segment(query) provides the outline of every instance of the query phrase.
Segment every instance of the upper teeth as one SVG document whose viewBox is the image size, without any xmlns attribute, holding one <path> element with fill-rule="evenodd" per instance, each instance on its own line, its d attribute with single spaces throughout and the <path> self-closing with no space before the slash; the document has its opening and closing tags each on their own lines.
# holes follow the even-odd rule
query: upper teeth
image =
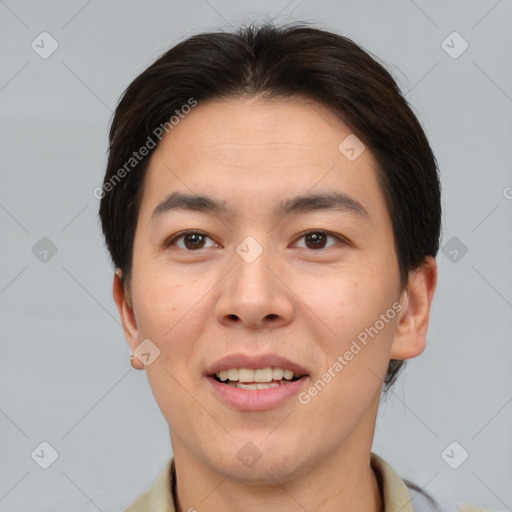
<svg viewBox="0 0 512 512">
<path fill-rule="evenodd" d="M 293 371 L 276 367 L 274 368 L 268 367 L 261 369 L 233 368 L 216 373 L 217 377 L 222 381 L 231 380 L 229 381 L 250 382 L 262 382 L 260 383 L 270 382 L 273 380 L 279 380 L 283 379 L 290 380 L 294 377 Z"/>
</svg>

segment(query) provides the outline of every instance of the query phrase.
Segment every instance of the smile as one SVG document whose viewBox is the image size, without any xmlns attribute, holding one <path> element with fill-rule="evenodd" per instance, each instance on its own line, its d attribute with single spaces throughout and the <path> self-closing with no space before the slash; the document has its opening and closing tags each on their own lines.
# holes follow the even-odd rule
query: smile
<svg viewBox="0 0 512 512">
<path fill-rule="evenodd" d="M 216 398 L 229 407 L 239 411 L 263 411 L 273 409 L 280 406 L 299 393 L 304 388 L 308 375 L 295 375 L 292 371 L 277 367 L 268 367 L 259 369 L 237 368 L 232 368 L 211 375 L 207 379 Z"/>
<path fill-rule="evenodd" d="M 212 376 L 219 382 L 222 382 L 227 385 L 241 389 L 251 390 L 262 389 L 267 389 L 275 387 L 297 380 L 300 376 L 295 374 L 292 370 L 285 369 L 278 367 L 269 367 L 260 369 L 240 368 L 232 368 L 221 371 Z"/>
</svg>

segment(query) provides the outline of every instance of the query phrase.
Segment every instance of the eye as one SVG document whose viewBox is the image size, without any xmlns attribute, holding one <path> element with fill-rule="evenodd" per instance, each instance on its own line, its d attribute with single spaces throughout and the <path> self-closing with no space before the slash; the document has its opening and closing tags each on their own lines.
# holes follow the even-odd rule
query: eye
<svg viewBox="0 0 512 512">
<path fill-rule="evenodd" d="M 204 234 L 200 232 L 192 231 L 187 231 L 178 234 L 172 238 L 172 239 L 165 243 L 165 247 L 175 246 L 181 249 L 185 250 L 192 251 L 200 249 L 207 247 L 206 242 L 209 239 L 212 243 L 210 247 L 217 245 L 211 238 Z"/>
<path fill-rule="evenodd" d="M 194 251 L 205 248 L 219 246 L 211 238 L 203 233 L 196 231 L 186 231 L 177 234 L 164 244 L 166 248 L 173 246 L 186 251 Z M 304 240 L 304 244 L 300 245 L 297 241 L 297 246 L 303 248 L 316 250 L 329 248 L 339 242 L 343 243 L 344 241 L 341 237 L 325 231 L 319 230 L 306 232 L 300 236 L 299 240 Z M 328 239 L 332 241 L 328 245 Z M 210 242 L 208 246 L 208 241 Z"/>
<path fill-rule="evenodd" d="M 301 247 L 312 249 L 324 249 L 332 246 L 337 242 L 344 242 L 340 237 L 324 231 L 309 231 L 309 232 L 302 234 L 300 240 L 304 239 L 306 244 Z M 334 240 L 334 244 L 326 245 L 328 239 Z"/>
</svg>

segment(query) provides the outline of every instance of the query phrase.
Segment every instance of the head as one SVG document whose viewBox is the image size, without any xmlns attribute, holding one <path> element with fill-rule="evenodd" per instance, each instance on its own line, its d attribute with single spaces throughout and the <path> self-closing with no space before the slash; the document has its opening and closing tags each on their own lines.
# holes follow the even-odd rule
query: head
<svg viewBox="0 0 512 512">
<path fill-rule="evenodd" d="M 436 283 L 436 259 L 440 230 L 440 188 L 436 162 L 421 126 L 390 74 L 367 52 L 347 38 L 300 24 L 286 27 L 252 26 L 234 33 L 197 34 L 170 49 L 130 84 L 117 107 L 111 126 L 109 156 L 99 211 L 107 244 L 115 266 L 114 295 L 132 353 L 144 339 L 149 339 L 159 354 L 145 369 L 157 402 L 169 425 L 173 442 L 194 451 L 198 459 L 213 462 L 229 472 L 239 448 L 251 442 L 285 471 L 301 447 L 303 460 L 319 460 L 340 447 L 362 439 L 372 428 L 381 391 L 393 384 L 404 361 L 421 353 L 425 346 L 429 310 Z M 216 395 L 216 369 L 245 366 L 243 360 L 222 361 L 227 355 L 255 357 L 273 354 L 261 364 L 273 367 L 272 358 L 286 358 L 297 374 L 306 375 L 295 383 L 297 397 L 274 406 L 234 409 Z M 267 432 L 288 414 L 289 418 L 270 438 Z M 308 438 L 311 429 L 319 434 L 315 441 Z"/>
</svg>

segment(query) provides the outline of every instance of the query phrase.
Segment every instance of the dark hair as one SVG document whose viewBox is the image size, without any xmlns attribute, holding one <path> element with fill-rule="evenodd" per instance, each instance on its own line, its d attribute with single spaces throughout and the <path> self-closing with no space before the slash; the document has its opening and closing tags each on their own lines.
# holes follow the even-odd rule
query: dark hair
<svg viewBox="0 0 512 512">
<path fill-rule="evenodd" d="M 240 28 L 234 33 L 215 32 L 195 35 L 178 44 L 162 55 L 127 87 L 114 113 L 109 136 L 109 158 L 101 194 L 100 215 L 107 246 L 116 267 L 121 270 L 126 285 L 130 279 L 133 243 L 139 207 L 143 191 L 145 171 L 162 126 L 168 131 L 172 128 L 170 119 L 193 101 L 200 102 L 208 99 L 247 96 L 278 98 L 305 96 L 322 103 L 334 112 L 372 152 L 378 163 L 378 179 L 390 214 L 399 269 L 401 291 L 407 286 L 409 271 L 420 267 L 429 255 L 435 257 L 438 251 L 441 219 L 440 187 L 436 161 L 422 128 L 389 72 L 368 53 L 348 38 L 301 23 L 296 23 L 278 28 L 270 24 Z M 395 381 L 403 362 L 391 359 L 384 383 L 385 392 Z M 143 159 L 132 156 L 142 147 L 149 147 L 149 139 L 154 143 Z"/>
</svg>

